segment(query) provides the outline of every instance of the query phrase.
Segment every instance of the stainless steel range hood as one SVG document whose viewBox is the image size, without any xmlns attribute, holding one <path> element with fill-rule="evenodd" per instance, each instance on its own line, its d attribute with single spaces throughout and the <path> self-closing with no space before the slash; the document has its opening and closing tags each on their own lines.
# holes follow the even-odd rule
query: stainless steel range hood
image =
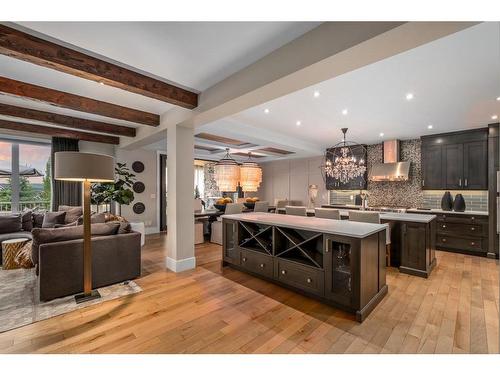
<svg viewBox="0 0 500 375">
<path fill-rule="evenodd" d="M 399 161 L 400 148 L 399 147 L 399 140 L 392 140 L 383 142 L 383 163 L 374 164 L 369 171 L 369 181 L 407 181 L 409 177 L 410 162 L 403 162 Z"/>
</svg>

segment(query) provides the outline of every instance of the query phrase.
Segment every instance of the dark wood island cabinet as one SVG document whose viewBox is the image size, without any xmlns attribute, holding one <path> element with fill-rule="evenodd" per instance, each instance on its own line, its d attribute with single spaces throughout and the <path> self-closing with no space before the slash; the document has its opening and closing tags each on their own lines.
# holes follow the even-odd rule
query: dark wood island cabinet
<svg viewBox="0 0 500 375">
<path fill-rule="evenodd" d="M 358 321 L 362 322 L 387 293 L 385 256 L 386 226 L 382 224 L 371 224 L 285 215 L 261 213 L 223 215 L 223 264 L 279 284 L 283 286 L 355 314 Z"/>
</svg>

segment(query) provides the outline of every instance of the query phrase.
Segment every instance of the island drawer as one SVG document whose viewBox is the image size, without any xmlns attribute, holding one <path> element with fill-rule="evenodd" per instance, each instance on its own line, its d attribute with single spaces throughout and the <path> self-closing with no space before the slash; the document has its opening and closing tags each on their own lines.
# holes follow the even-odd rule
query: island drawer
<svg viewBox="0 0 500 375">
<path fill-rule="evenodd" d="M 484 241 L 480 238 L 460 238 L 453 235 L 448 235 L 438 234 L 437 239 L 437 246 L 445 248 L 455 249 L 460 250 L 464 250 L 482 252 L 486 252 L 482 247 Z"/>
<path fill-rule="evenodd" d="M 281 282 L 313 294 L 320 296 L 324 296 L 324 273 L 322 270 L 283 259 L 277 259 L 276 272 L 277 272 L 276 277 Z"/>
<path fill-rule="evenodd" d="M 451 223 L 474 224 L 480 225 L 483 224 L 488 224 L 488 216 L 478 215 L 456 214 L 451 213 L 449 214 L 438 214 L 437 219 L 438 223 L 445 222 Z"/>
<path fill-rule="evenodd" d="M 241 249 L 240 252 L 240 265 L 244 268 L 251 272 L 272 278 L 273 276 L 274 261 L 272 256 L 270 255 L 249 250 Z"/>
<path fill-rule="evenodd" d="M 474 224 L 451 223 L 445 222 L 439 222 L 437 228 L 439 232 L 445 234 L 449 234 L 453 233 L 459 235 L 472 236 L 476 237 L 487 236 L 487 230 L 486 226 Z"/>
</svg>

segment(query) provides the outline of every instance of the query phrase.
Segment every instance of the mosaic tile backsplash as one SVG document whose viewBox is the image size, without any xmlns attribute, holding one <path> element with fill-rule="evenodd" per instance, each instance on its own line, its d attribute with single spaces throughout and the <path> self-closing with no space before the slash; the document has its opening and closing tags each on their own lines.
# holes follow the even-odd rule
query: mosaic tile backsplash
<svg viewBox="0 0 500 375">
<path fill-rule="evenodd" d="M 370 206 L 392 206 L 428 208 L 441 208 L 441 199 L 444 193 L 442 190 L 421 190 L 421 144 L 419 139 L 401 141 L 400 145 L 401 153 L 401 161 L 411 161 L 409 180 L 398 182 L 368 182 L 368 202 Z M 458 193 L 462 194 L 465 200 L 467 210 L 482 211 L 488 211 L 488 191 L 450 191 L 453 197 Z M 331 204 L 354 204 L 354 195 L 359 193 L 359 191 L 330 191 L 329 200 Z M 367 146 L 367 164 L 369 169 L 375 163 L 382 162 L 382 156 L 383 149 L 382 144 L 376 144 Z"/>
</svg>

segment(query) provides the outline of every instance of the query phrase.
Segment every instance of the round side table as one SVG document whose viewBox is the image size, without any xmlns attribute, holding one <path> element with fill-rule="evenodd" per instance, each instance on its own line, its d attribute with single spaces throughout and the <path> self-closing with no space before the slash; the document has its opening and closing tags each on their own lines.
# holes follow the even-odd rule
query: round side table
<svg viewBox="0 0 500 375">
<path fill-rule="evenodd" d="M 21 268 L 17 263 L 15 259 L 18 253 L 21 249 L 25 243 L 30 240 L 25 238 L 16 239 L 6 240 L 2 242 L 2 256 L 3 264 L 2 266 L 3 270 L 9 270 Z"/>
</svg>

